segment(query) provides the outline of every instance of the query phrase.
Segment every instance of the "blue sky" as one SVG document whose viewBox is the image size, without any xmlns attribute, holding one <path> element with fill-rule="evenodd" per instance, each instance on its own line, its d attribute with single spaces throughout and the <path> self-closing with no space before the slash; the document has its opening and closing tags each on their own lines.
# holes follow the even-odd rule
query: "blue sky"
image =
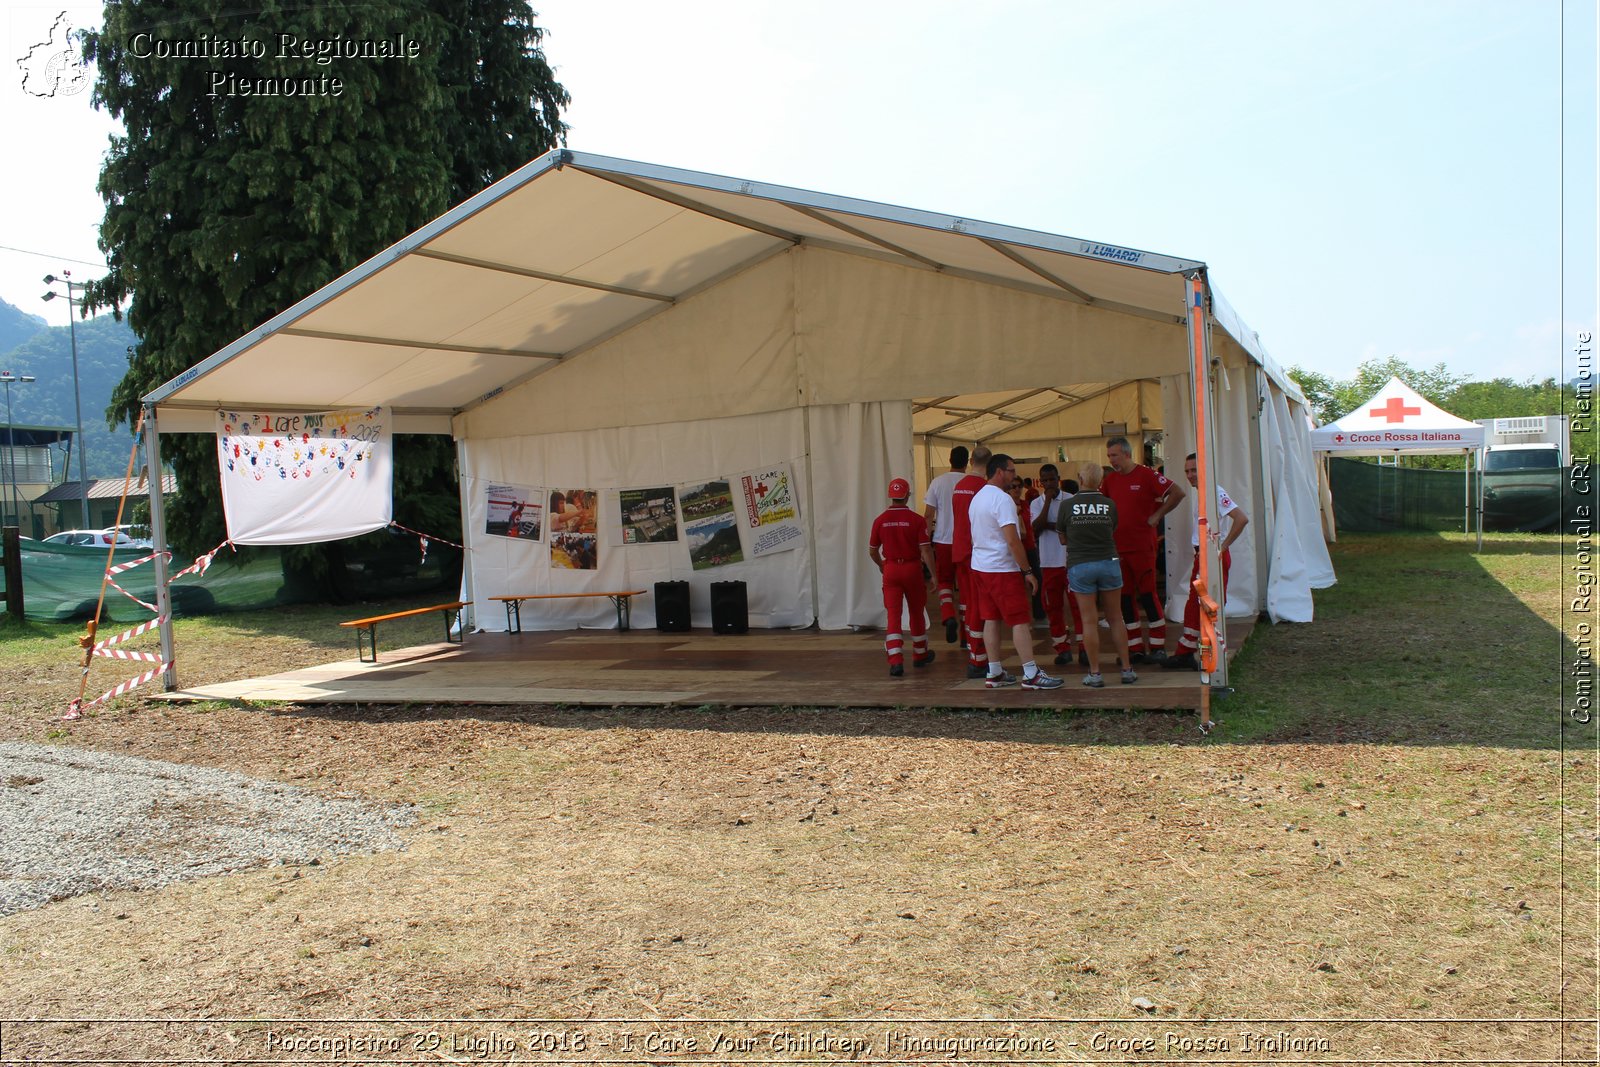
<svg viewBox="0 0 1600 1067">
<path fill-rule="evenodd" d="M 1595 6 L 1587 1 L 1290 4 L 1246 2 L 996 2 L 984 7 L 927 2 L 661 3 L 552 0 L 538 5 L 549 57 L 573 96 L 571 148 L 934 210 L 1205 260 L 1217 285 L 1278 360 L 1348 378 L 1363 359 L 1391 355 L 1475 378 L 1560 375 L 1577 330 L 1595 326 Z M 0 295 L 57 323 L 64 309 L 39 303 L 40 277 L 75 259 L 97 261 L 95 175 L 111 122 L 89 108 L 87 95 L 44 100 L 24 94 L 8 61 L 0 117 L 24 164 L 0 173 Z M 8 57 L 20 56 L 63 7 L 21 5 L 8 11 Z M 85 25 L 99 18 L 93 7 L 68 8 Z"/>
</svg>

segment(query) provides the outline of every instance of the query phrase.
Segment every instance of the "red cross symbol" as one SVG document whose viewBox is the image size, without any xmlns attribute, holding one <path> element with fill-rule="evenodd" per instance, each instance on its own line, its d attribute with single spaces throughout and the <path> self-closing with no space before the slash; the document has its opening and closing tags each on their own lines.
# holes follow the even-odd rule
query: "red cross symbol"
<svg viewBox="0 0 1600 1067">
<path fill-rule="evenodd" d="M 1342 443 L 1345 439 L 1343 434 L 1341 433 L 1335 435 L 1334 439 L 1336 443 Z"/>
<path fill-rule="evenodd" d="M 758 480 L 755 486 L 755 488 L 757 495 L 764 498 L 769 491 L 764 482 Z"/>
<path fill-rule="evenodd" d="M 1421 407 L 1406 407 L 1402 398 L 1393 396 L 1384 407 L 1369 409 L 1369 415 L 1376 417 L 1383 416 L 1390 424 L 1403 422 L 1407 415 L 1421 415 Z"/>
</svg>

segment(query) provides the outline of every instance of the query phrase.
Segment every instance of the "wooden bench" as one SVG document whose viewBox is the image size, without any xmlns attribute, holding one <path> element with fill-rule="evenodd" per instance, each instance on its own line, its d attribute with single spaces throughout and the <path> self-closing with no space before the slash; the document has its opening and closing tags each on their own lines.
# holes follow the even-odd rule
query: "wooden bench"
<svg viewBox="0 0 1600 1067">
<path fill-rule="evenodd" d="M 358 641 L 358 656 L 362 662 L 377 663 L 376 640 L 376 631 L 379 623 L 438 611 L 443 613 L 445 621 L 445 640 L 449 643 L 462 643 L 463 636 L 451 637 L 452 623 L 459 623 L 461 609 L 467 606 L 466 602 L 458 601 L 416 608 L 362 619 L 340 622 L 340 627 L 356 628 Z"/>
<path fill-rule="evenodd" d="M 488 599 L 505 602 L 509 633 L 521 633 L 520 616 L 521 602 L 528 600 L 603 597 L 610 598 L 617 610 L 618 629 L 623 632 L 630 629 L 632 597 L 644 594 L 645 590 L 610 592 L 582 592 L 512 595 L 493 596 Z"/>
</svg>

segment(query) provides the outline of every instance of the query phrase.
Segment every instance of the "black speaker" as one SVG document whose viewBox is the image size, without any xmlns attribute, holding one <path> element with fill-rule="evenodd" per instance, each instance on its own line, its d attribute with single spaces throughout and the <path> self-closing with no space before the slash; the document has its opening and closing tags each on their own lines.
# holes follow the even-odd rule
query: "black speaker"
<svg viewBox="0 0 1600 1067">
<path fill-rule="evenodd" d="M 686 632 L 691 629 L 690 606 L 690 587 L 687 581 L 656 582 L 654 588 L 657 629 L 664 632 Z"/>
<path fill-rule="evenodd" d="M 746 583 L 742 581 L 712 582 L 710 589 L 712 608 L 712 626 L 715 633 L 744 633 L 748 631 L 748 608 Z"/>
</svg>

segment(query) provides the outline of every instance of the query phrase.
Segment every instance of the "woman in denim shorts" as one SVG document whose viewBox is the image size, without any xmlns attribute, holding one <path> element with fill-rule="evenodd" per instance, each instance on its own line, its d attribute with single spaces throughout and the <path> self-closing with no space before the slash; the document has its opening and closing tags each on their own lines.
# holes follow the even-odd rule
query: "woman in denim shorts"
<svg viewBox="0 0 1600 1067">
<path fill-rule="evenodd" d="M 1095 621 L 1102 612 L 1108 622 L 1118 658 L 1123 685 L 1138 681 L 1130 663 L 1127 632 L 1120 608 L 1121 570 L 1114 543 L 1117 515 L 1115 503 L 1099 491 L 1104 470 L 1097 463 L 1085 462 L 1079 472 L 1080 491 L 1060 507 L 1057 529 L 1067 547 L 1068 586 L 1078 603 L 1083 621 L 1083 641 L 1090 672 L 1083 680 L 1084 685 L 1100 689 L 1104 684 L 1099 661 L 1099 628 Z"/>
</svg>

